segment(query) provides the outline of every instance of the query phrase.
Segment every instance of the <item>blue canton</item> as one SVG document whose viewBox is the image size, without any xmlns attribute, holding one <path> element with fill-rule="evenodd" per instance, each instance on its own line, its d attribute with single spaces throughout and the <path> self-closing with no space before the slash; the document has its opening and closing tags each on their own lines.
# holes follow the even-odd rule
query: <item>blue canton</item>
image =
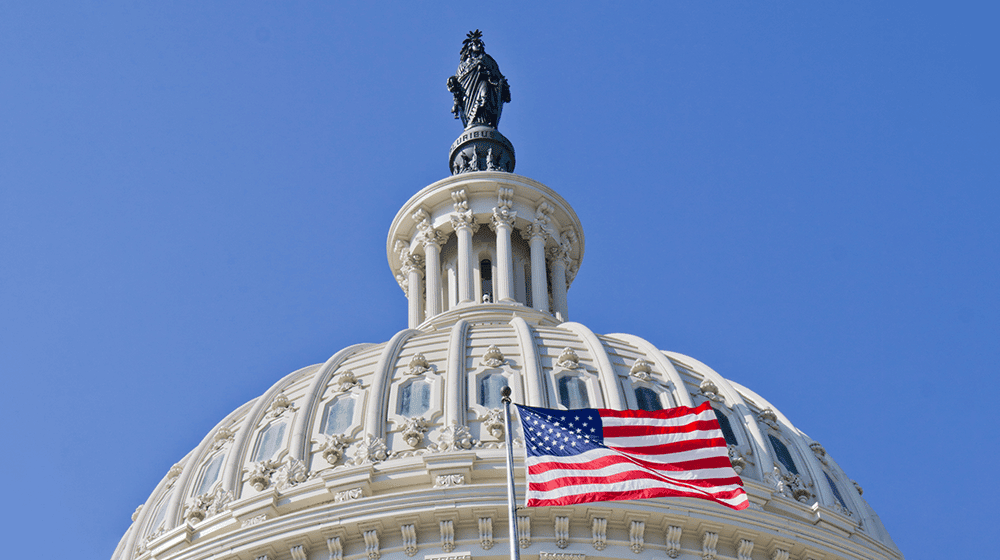
<svg viewBox="0 0 1000 560">
<path fill-rule="evenodd" d="M 557 410 L 522 406 L 518 406 L 528 455 L 533 456 L 551 455 L 558 456 L 571 456 L 603 446 L 603 429 L 599 414 L 596 409 Z"/>
</svg>

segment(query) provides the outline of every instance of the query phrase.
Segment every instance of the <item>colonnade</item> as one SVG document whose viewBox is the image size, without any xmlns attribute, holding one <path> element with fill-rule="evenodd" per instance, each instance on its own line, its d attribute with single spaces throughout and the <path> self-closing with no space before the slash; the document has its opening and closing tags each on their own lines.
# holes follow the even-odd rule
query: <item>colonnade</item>
<svg viewBox="0 0 1000 560">
<path fill-rule="evenodd" d="M 450 237 L 432 226 L 428 212 L 420 208 L 412 215 L 418 227 L 410 243 L 400 243 L 402 265 L 400 280 L 408 299 L 408 326 L 412 328 L 450 308 L 483 303 L 477 300 L 476 280 L 479 263 L 473 247 L 473 236 L 480 227 L 469 207 L 465 190 L 452 191 L 453 211 L 448 215 L 456 237 L 457 253 L 457 270 L 442 278 L 441 248 Z M 550 230 L 549 217 L 554 209 L 543 201 L 536 211 L 535 219 L 521 233 L 529 241 L 531 303 L 535 310 L 555 315 L 563 321 L 568 320 L 567 290 L 568 286 L 567 270 L 571 260 L 569 252 L 575 237 L 570 230 L 561 237 Z M 495 234 L 495 272 L 492 303 L 521 305 L 525 298 L 527 286 L 516 286 L 515 281 L 526 283 L 524 272 L 515 271 L 511 236 L 513 232 L 517 213 L 513 209 L 513 189 L 500 187 L 498 191 L 498 204 L 493 210 L 489 225 Z M 410 251 L 418 247 L 423 248 L 423 255 Z M 449 302 L 444 301 L 443 293 L 450 294 Z M 547 247 L 547 239 L 553 239 L 555 244 Z M 443 290 L 442 282 L 447 282 L 447 291 Z M 552 306 L 550 310 L 550 280 Z"/>
</svg>

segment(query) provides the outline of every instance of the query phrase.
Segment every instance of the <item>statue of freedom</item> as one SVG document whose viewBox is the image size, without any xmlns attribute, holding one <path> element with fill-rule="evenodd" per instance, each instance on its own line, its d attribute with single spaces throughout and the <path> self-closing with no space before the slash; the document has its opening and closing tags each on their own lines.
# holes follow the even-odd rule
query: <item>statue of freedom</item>
<svg viewBox="0 0 1000 560">
<path fill-rule="evenodd" d="M 460 62 L 456 74 L 448 79 L 447 84 L 448 89 L 454 96 L 454 104 L 452 110 L 456 118 L 460 118 L 466 128 L 477 125 L 483 125 L 496 128 L 500 119 L 503 103 L 511 102 L 508 82 L 501 73 L 495 60 L 485 52 L 479 29 L 468 33 L 460 53 Z"/>
</svg>

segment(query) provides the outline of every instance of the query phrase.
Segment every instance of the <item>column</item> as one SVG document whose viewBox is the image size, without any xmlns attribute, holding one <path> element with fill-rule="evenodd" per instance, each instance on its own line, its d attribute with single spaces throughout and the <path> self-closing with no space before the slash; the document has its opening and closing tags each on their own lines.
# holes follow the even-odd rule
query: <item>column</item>
<svg viewBox="0 0 1000 560">
<path fill-rule="evenodd" d="M 414 328 L 423 321 L 423 289 L 422 284 L 423 270 L 423 258 L 419 255 L 410 255 L 404 263 L 401 271 L 407 276 L 408 320 L 408 324 L 409 328 Z"/>
<path fill-rule="evenodd" d="M 523 304 L 527 302 L 526 293 L 524 262 L 519 259 L 514 259 L 514 276 L 513 280 L 515 288 L 514 295 L 515 300 Z"/>
<path fill-rule="evenodd" d="M 457 236 L 457 245 L 459 304 L 474 302 L 475 290 L 473 275 L 473 265 L 478 266 L 478 262 L 473 263 L 472 246 L 472 235 L 478 227 L 475 221 L 472 211 L 469 209 L 465 190 L 459 190 L 451 193 L 454 204 L 454 212 L 450 217 Z"/>
<path fill-rule="evenodd" d="M 548 291 L 545 258 L 545 229 L 536 223 L 531 225 L 528 231 L 530 238 L 531 273 L 533 308 L 539 311 L 548 312 Z"/>
<path fill-rule="evenodd" d="M 447 280 L 448 302 L 448 310 L 453 309 L 457 306 L 458 300 L 458 295 L 457 274 L 455 264 L 450 264 L 447 270 Z"/>
<path fill-rule="evenodd" d="M 557 317 L 564 321 L 568 321 L 567 289 L 566 274 L 566 270 L 569 259 L 568 253 L 563 247 L 551 248 L 550 254 L 552 262 L 552 291 L 554 310 Z"/>
<path fill-rule="evenodd" d="M 443 311 L 441 294 L 442 290 L 440 256 L 440 250 L 444 236 L 439 231 L 431 229 L 425 231 L 422 235 L 422 239 L 425 255 L 426 303 L 426 314 L 428 318 L 438 315 Z"/>
<path fill-rule="evenodd" d="M 513 303 L 513 264 L 511 244 L 511 234 L 515 213 L 504 207 L 494 208 L 492 224 L 496 233 L 496 268 L 497 272 L 494 282 L 495 301 L 503 303 Z"/>
</svg>

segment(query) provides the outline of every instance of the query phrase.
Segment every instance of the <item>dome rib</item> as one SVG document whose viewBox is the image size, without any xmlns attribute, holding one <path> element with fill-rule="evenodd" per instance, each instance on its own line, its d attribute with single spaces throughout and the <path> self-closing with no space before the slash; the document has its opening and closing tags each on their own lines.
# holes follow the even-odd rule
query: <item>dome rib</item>
<svg viewBox="0 0 1000 560">
<path fill-rule="evenodd" d="M 691 407 L 695 406 L 686 385 L 681 377 L 665 354 L 648 341 L 638 336 L 622 333 L 606 335 L 611 338 L 615 338 L 630 343 L 644 353 L 646 357 L 651 359 L 654 363 L 664 374 L 674 387 L 675 400 L 681 405 Z"/>
<path fill-rule="evenodd" d="M 509 324 L 513 327 L 519 344 L 523 363 L 523 377 L 526 387 L 525 403 L 531 406 L 544 407 L 550 406 L 543 390 L 544 385 L 541 381 L 543 371 L 535 343 L 534 331 L 521 316 L 515 315 Z"/>
<path fill-rule="evenodd" d="M 397 333 L 386 343 L 373 372 L 373 379 L 370 389 L 371 406 L 369 406 L 365 418 L 364 430 L 361 435 L 362 438 L 369 435 L 384 440 L 385 436 L 384 431 L 387 421 L 388 394 L 389 383 L 392 379 L 392 371 L 404 343 L 413 336 L 423 332 L 416 329 L 407 329 Z"/>
<path fill-rule="evenodd" d="M 300 405 L 301 411 L 295 420 L 289 449 L 289 453 L 293 458 L 304 461 L 310 456 L 309 449 L 309 437 L 311 420 L 314 420 L 316 408 L 323 395 L 325 389 L 334 373 L 343 363 L 357 352 L 374 345 L 370 343 L 363 343 L 350 346 L 339 351 L 328 359 L 314 376 L 305 394 L 305 402 Z"/>
<path fill-rule="evenodd" d="M 445 376 L 444 427 L 450 426 L 454 423 L 460 425 L 465 425 L 466 415 L 462 412 L 467 409 L 464 386 L 464 381 L 466 365 L 466 343 L 468 335 L 468 321 L 461 319 L 455 323 L 450 332 Z"/>
<path fill-rule="evenodd" d="M 566 322 L 559 326 L 574 333 L 583 341 L 594 360 L 598 370 L 598 375 L 607 398 L 605 407 L 617 410 L 623 410 L 627 408 L 617 379 L 617 374 L 609 358 L 603 343 L 595 333 L 582 324 L 574 322 Z"/>
</svg>

